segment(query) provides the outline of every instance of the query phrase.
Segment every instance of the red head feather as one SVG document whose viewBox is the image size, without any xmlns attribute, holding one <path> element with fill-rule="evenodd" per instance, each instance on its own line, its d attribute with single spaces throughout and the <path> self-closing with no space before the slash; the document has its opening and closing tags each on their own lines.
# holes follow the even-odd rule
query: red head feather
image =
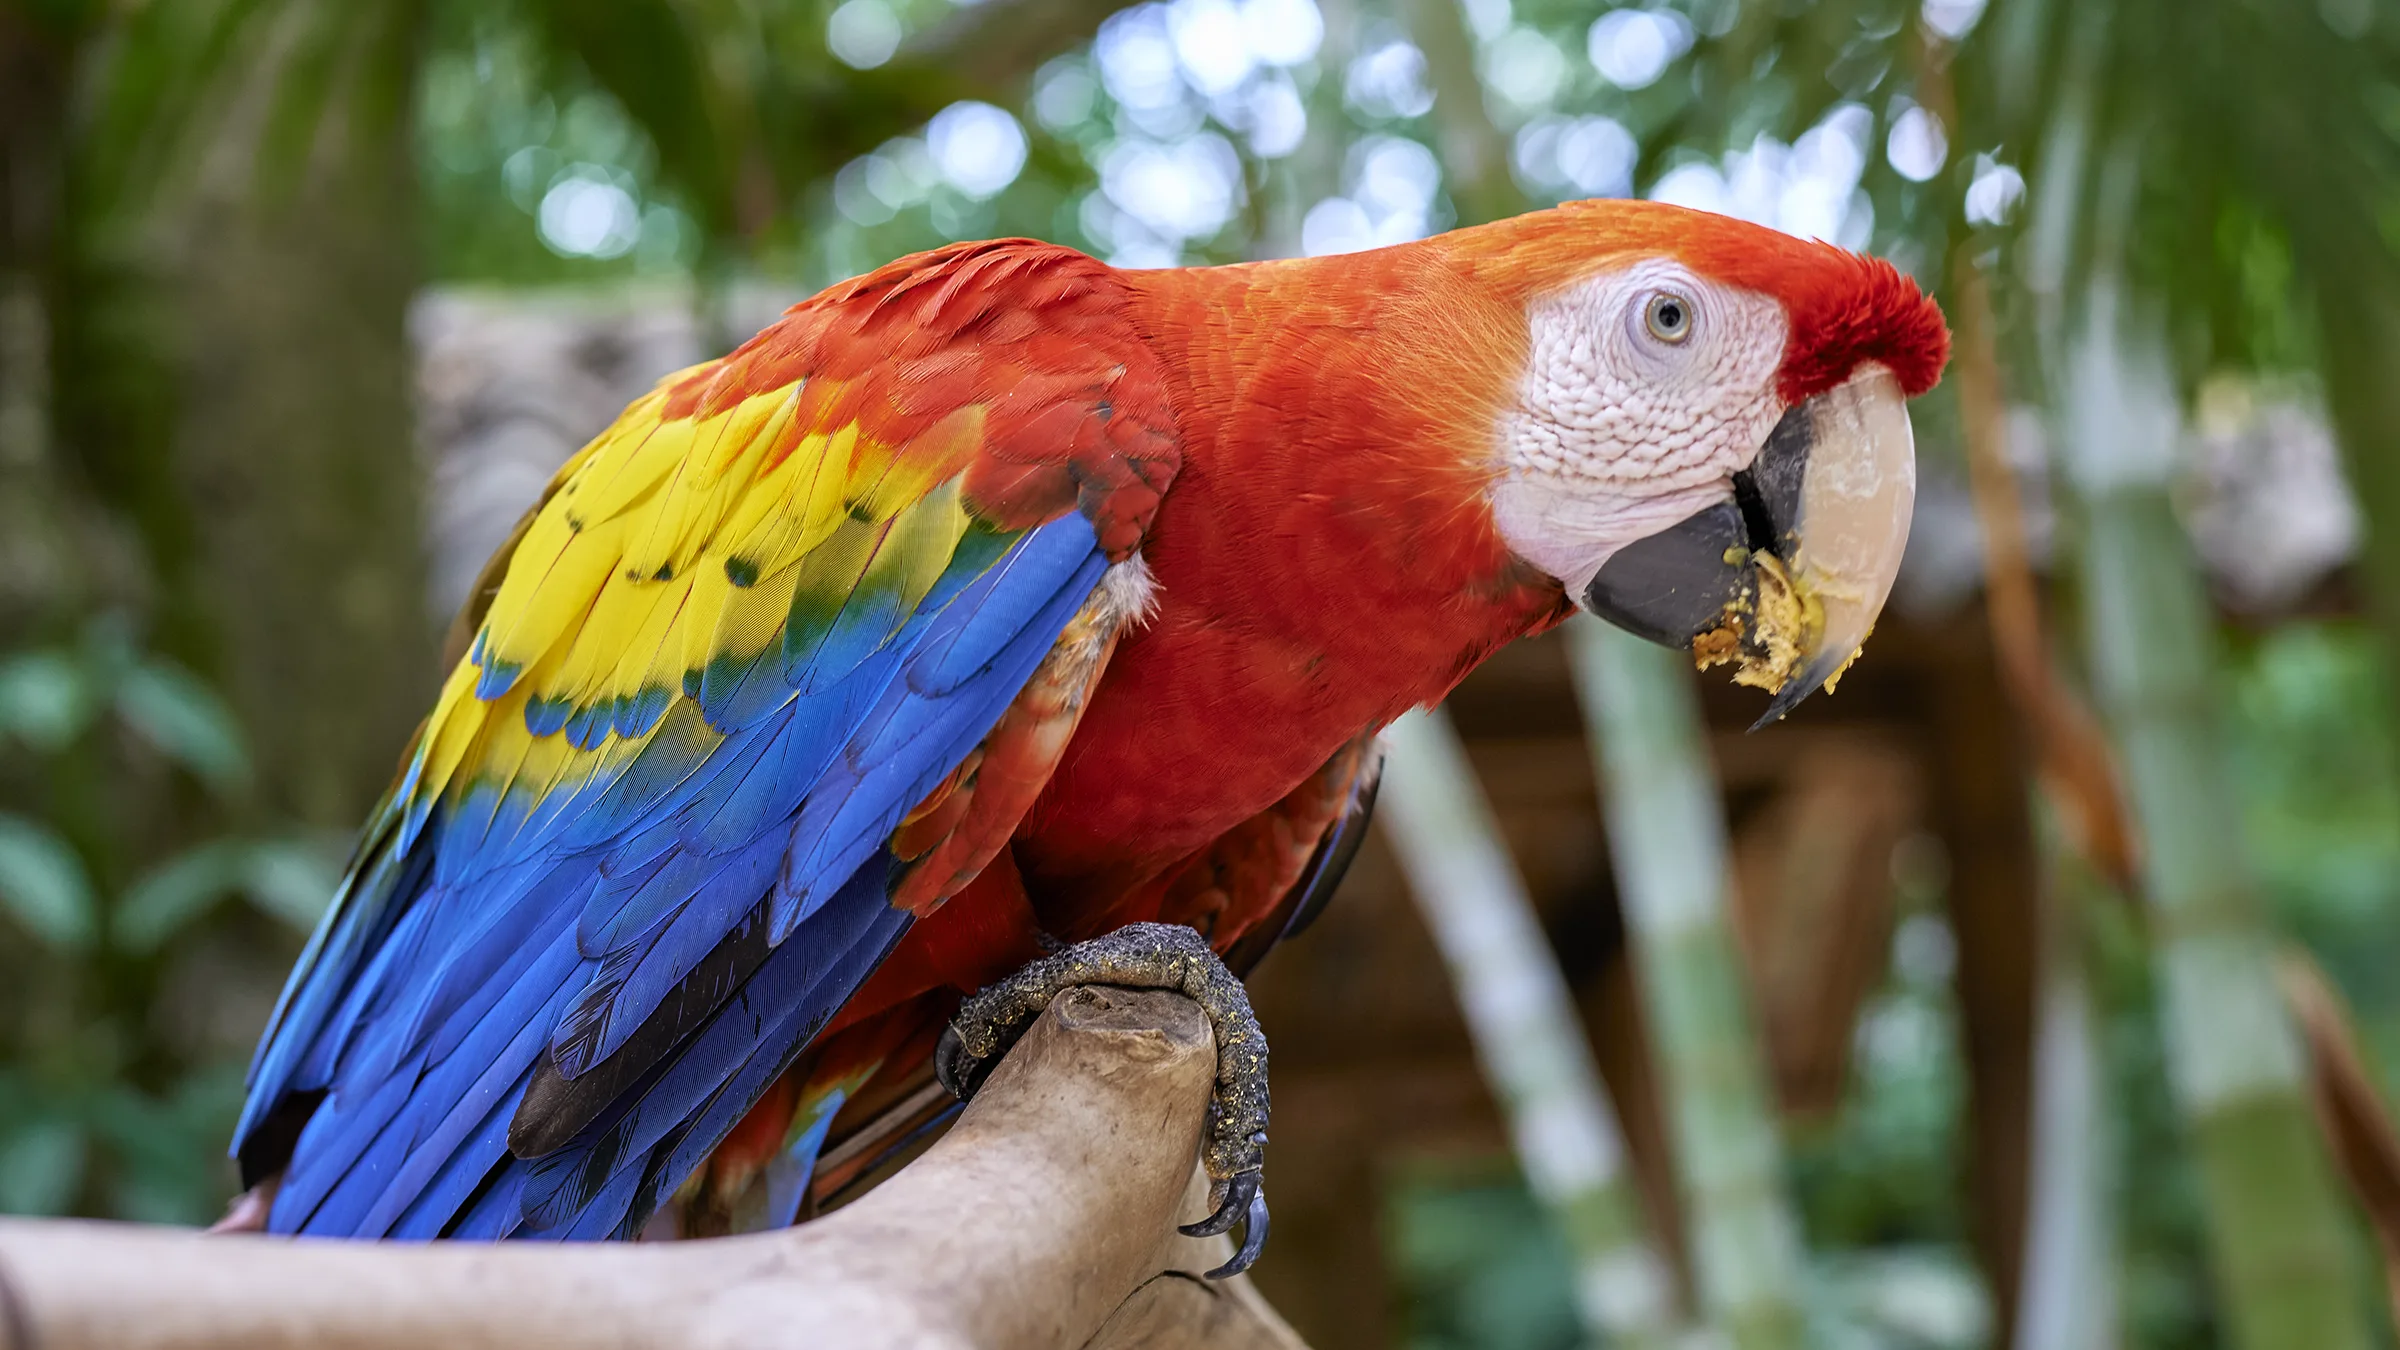
<svg viewBox="0 0 2400 1350">
<path fill-rule="evenodd" d="M 1862 362 L 1877 361 L 1889 368 L 1910 397 L 1928 391 L 1939 379 L 1948 356 L 1949 334 L 1939 307 L 1889 261 L 1852 254 L 1820 244 L 1817 266 L 1794 269 L 1793 284 L 1773 291 L 1783 299 L 1791 332 L 1778 378 L 1779 394 L 1791 404 L 1838 385 Z"/>
<path fill-rule="evenodd" d="M 1777 392 L 1789 404 L 1838 385 L 1863 361 L 1887 365 L 1911 397 L 1933 387 L 1948 360 L 1948 331 L 1939 307 L 1891 263 L 1719 215 L 1647 201 L 1579 201 L 1430 241 L 1447 247 L 1483 281 L 1527 299 L 1636 257 L 1670 256 L 1724 283 L 1778 298 L 1784 306 L 1790 331 Z"/>
</svg>

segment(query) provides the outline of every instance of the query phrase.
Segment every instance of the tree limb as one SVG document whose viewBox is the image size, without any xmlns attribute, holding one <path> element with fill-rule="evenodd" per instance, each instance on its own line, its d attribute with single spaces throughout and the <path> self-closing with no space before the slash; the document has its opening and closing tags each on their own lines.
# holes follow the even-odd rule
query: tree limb
<svg viewBox="0 0 2400 1350">
<path fill-rule="evenodd" d="M 1205 1270 L 1225 1247 L 1178 1237 L 1171 1224 L 1206 1212 L 1206 1188 L 1194 1164 L 1215 1064 L 1212 1032 L 1194 1003 L 1176 994 L 1082 987 L 1062 994 L 998 1068 L 951 1132 L 919 1159 L 854 1204 L 793 1230 L 696 1242 L 584 1245 L 445 1243 L 407 1245 L 221 1236 L 89 1222 L 0 1221 L 0 1348 L 7 1350 L 387 1350 L 501 1350 L 535 1343 L 646 1350 L 823 1345 L 920 1350 L 1212 1345 L 1299 1349 L 1299 1342 L 1241 1281 L 1212 1287 L 1160 1272 Z"/>
</svg>

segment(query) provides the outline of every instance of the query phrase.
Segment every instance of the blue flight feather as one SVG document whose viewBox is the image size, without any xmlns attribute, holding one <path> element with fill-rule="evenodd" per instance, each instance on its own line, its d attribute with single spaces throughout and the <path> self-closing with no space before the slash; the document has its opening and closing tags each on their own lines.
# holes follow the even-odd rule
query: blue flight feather
<svg viewBox="0 0 2400 1350">
<path fill-rule="evenodd" d="M 490 1179 L 490 1184 L 470 1200 L 467 1208 L 457 1217 L 444 1235 L 458 1240 L 495 1240 L 511 1236 L 522 1226 L 521 1193 L 527 1174 L 522 1168 L 503 1168 Z"/>
<path fill-rule="evenodd" d="M 819 1015 L 803 1019 L 787 1018 L 772 1035 L 760 1037 L 747 1063 L 703 1105 L 697 1117 L 678 1134 L 668 1137 L 648 1168 L 634 1208 L 645 1214 L 699 1165 L 741 1120 L 776 1078 L 802 1050 L 825 1019 Z M 846 963 L 828 984 L 863 980 L 894 946 L 912 921 L 904 913 L 887 908 L 878 914 L 873 930 L 846 954 Z"/>
<path fill-rule="evenodd" d="M 845 958 L 870 941 L 879 953 L 883 936 L 905 927 L 908 917 L 886 904 L 882 868 L 862 868 L 803 939 L 786 943 L 689 1040 L 678 1057 L 646 1088 L 637 1089 L 613 1120 L 605 1117 L 587 1130 L 585 1140 L 534 1162 L 535 1179 L 525 1194 L 527 1226 L 534 1231 L 556 1227 L 623 1167 L 645 1167 L 656 1144 L 683 1126 L 759 1052 L 786 1043 L 792 1055 L 872 968 L 852 970 Z M 828 979 L 836 973 L 856 978 Z"/>
<path fill-rule="evenodd" d="M 497 1098 L 465 1143 L 454 1151 L 390 1227 L 387 1236 L 395 1239 L 426 1240 L 442 1237 L 445 1229 L 456 1225 L 460 1212 L 492 1176 L 488 1158 L 505 1147 L 506 1135 L 518 1098 L 512 1093 Z"/>
<path fill-rule="evenodd" d="M 770 646 L 754 660 L 712 660 L 684 694 L 656 687 L 575 710 L 528 706 L 527 726 L 601 747 L 588 771 L 537 796 L 502 776 L 423 793 L 424 747 L 370 828 L 360 861 L 291 980 L 255 1061 L 238 1142 L 250 1140 L 286 1093 L 324 1091 L 289 1161 L 269 1222 L 274 1231 L 375 1236 L 609 1236 L 626 1234 L 705 1157 L 877 966 L 912 920 L 888 905 L 890 829 L 989 732 L 1105 568 L 1090 524 L 1073 514 L 1017 536 L 971 527 L 924 601 L 906 614 L 884 596 L 860 595 L 820 632 Z M 671 998 L 699 1020 L 677 1045 L 641 1043 L 655 1059 L 563 1150 L 530 1162 L 508 1153 L 510 1125 L 544 1054 L 569 1076 L 607 1060 Z M 689 981 L 703 959 L 746 922 L 768 922 L 777 945 L 753 972 Z M 813 1165 L 813 1147 L 786 1156 L 773 1194 L 780 1213 Z M 520 673 L 490 661 L 480 671 L 480 689 L 504 690 Z"/>
<path fill-rule="evenodd" d="M 844 875 L 857 866 L 986 734 L 1010 701 L 955 698 L 930 702 L 905 695 L 887 700 L 868 730 L 854 739 L 803 808 L 794 832 L 795 843 L 770 910 L 770 939 L 778 941 L 806 917 L 823 878 Z M 1099 578 L 1105 562 L 1095 553 L 1014 643 L 1002 648 L 990 662 L 991 686 L 1021 689 Z"/>
<path fill-rule="evenodd" d="M 623 973 L 611 988 L 604 978 L 596 978 L 574 1011 L 594 1023 L 588 1045 L 577 1042 L 572 1014 L 552 1042 L 560 1074 L 572 1079 L 619 1049 L 664 997 L 688 976 L 699 958 L 716 945 L 736 919 L 724 913 L 729 906 L 715 899 L 763 895 L 773 885 L 787 841 L 771 834 L 734 855 L 721 859 L 722 867 L 697 884 L 697 896 L 666 921 L 655 942 L 625 947 L 608 959 L 627 958 Z"/>
</svg>

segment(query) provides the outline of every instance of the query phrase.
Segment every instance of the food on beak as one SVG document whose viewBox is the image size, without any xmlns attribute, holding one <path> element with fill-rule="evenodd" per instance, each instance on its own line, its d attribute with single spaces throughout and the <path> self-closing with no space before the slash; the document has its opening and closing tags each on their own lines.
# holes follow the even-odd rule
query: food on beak
<svg viewBox="0 0 2400 1350">
<path fill-rule="evenodd" d="M 1829 690 L 1858 653 L 1893 586 L 1905 547 L 1915 489 L 1913 440 L 1901 387 L 1888 369 L 1869 364 L 1846 382 L 1787 411 L 1748 470 L 1735 476 L 1733 498 L 1624 548 L 1600 568 L 1584 598 L 1587 609 L 1644 637 L 1692 649 L 1698 667 L 1733 664 L 1737 681 L 1776 694 L 1760 725 L 1779 719 L 1819 686 Z"/>
<path fill-rule="evenodd" d="M 1775 554 L 1762 552 L 1753 557 L 1752 588 L 1722 609 L 1717 627 L 1695 634 L 1691 642 L 1696 668 L 1704 670 L 1723 664 L 1734 665 L 1734 682 L 1776 693 L 1785 687 L 1823 630 L 1822 606 L 1812 607 Z"/>
</svg>

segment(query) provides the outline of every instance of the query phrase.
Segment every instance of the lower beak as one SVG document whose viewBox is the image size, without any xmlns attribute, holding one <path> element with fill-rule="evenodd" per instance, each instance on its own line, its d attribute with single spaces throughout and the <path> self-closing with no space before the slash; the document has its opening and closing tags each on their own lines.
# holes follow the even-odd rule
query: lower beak
<svg viewBox="0 0 2400 1350">
<path fill-rule="evenodd" d="M 1778 720 L 1818 687 L 1831 688 L 1868 636 L 1897 576 L 1913 510 L 1915 479 L 1912 432 L 1899 383 L 1883 366 L 1868 365 L 1843 384 L 1790 409 L 1775 427 L 1750 468 L 1734 476 L 1732 497 L 1617 551 L 1599 570 L 1582 599 L 1587 610 L 1641 637 L 1694 650 L 1701 667 L 1733 661 L 1737 681 L 1767 689 L 1776 696 L 1758 726 Z"/>
</svg>

